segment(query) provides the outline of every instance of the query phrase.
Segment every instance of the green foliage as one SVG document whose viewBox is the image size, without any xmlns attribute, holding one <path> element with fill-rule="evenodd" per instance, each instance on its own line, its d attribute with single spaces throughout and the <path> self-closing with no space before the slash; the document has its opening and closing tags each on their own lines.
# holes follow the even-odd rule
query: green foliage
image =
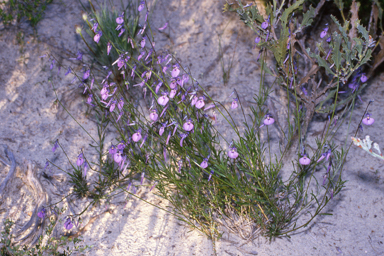
<svg viewBox="0 0 384 256">
<path fill-rule="evenodd" d="M 34 28 L 41 19 L 42 19 L 48 4 L 52 3 L 53 0 L 9 0 L 7 1 L 1 1 L 0 6 L 2 6 L 0 10 L 0 21 L 6 26 L 10 25 L 15 18 L 18 23 L 21 19 L 26 18 Z"/>
<path fill-rule="evenodd" d="M 59 215 L 57 216 L 53 215 L 50 217 L 46 217 L 49 222 L 45 230 L 45 234 L 40 237 L 36 245 L 29 247 L 25 245 L 15 245 L 13 241 L 14 237 L 12 234 L 12 228 L 15 223 L 11 219 L 6 219 L 3 223 L 4 230 L 1 234 L 1 238 L 0 243 L 3 245 L 0 249 L 0 255 L 5 256 L 40 256 L 45 255 L 64 256 L 71 255 L 83 252 L 89 248 L 88 246 L 82 246 L 78 245 L 82 240 L 78 238 L 71 238 L 64 236 L 60 238 L 53 237 L 52 233 L 58 223 L 62 223 L 59 220 L 60 215 L 63 213 L 64 209 L 56 209 Z"/>
</svg>

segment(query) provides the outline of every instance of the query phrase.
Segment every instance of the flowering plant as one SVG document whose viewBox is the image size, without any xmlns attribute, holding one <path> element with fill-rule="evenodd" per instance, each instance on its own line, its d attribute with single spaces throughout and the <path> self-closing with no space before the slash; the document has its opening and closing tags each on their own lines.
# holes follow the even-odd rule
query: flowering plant
<svg viewBox="0 0 384 256">
<path fill-rule="evenodd" d="M 107 74 L 101 73 L 96 69 L 88 69 L 76 75 L 88 96 L 87 104 L 98 121 L 98 139 L 90 138 L 94 141 L 92 145 L 97 151 L 97 160 L 92 162 L 87 152 L 80 152 L 74 165 L 68 158 L 73 168 L 70 181 L 76 196 L 89 198 L 89 204 L 82 213 L 90 206 L 108 200 L 117 193 L 126 193 L 128 199 L 136 194 L 138 188 L 146 188 L 170 202 L 173 207 L 172 213 L 193 227 L 198 229 L 213 239 L 220 237 L 219 227 L 223 225 L 233 231 L 242 229 L 241 224 L 231 225 L 231 220 L 238 218 L 248 221 L 250 229 L 242 235 L 249 240 L 259 234 L 271 237 L 286 235 L 308 225 L 344 186 L 341 175 L 347 151 L 344 147 L 338 151 L 332 139 L 343 121 L 336 122 L 335 113 L 343 106 L 342 118 L 354 105 L 356 96 L 362 89 L 367 77 L 359 69 L 371 59 L 372 42 L 366 29 L 353 18 L 352 31 L 347 25 L 341 26 L 333 16 L 338 31 L 317 45 L 319 50 L 312 52 L 305 48 L 298 37 L 311 23 L 319 11 L 312 8 L 303 14 L 301 24 L 292 13 L 298 13 L 304 1 L 300 0 L 289 6 L 274 4 L 268 7 L 266 17 L 261 16 L 255 6 L 238 4 L 237 12 L 243 21 L 257 33 L 256 43 L 265 50 L 260 54 L 262 76 L 259 93 L 254 97 L 255 106 L 250 108 L 248 119 L 237 92 L 229 110 L 220 102 L 214 100 L 174 55 L 156 47 L 148 16 L 148 9 L 144 0 L 134 6 L 145 22 L 138 32 L 121 39 L 127 32 L 127 19 L 124 14 L 112 16 L 94 16 L 92 23 L 93 46 L 87 45 L 98 61 L 106 64 Z M 271 75 L 288 91 L 287 122 L 285 128 L 266 105 L 272 90 L 264 84 L 266 73 Z M 314 112 L 329 113 L 329 122 L 325 126 L 325 135 L 317 139 L 315 148 L 309 154 L 305 136 Z M 288 151 L 297 136 L 301 149 L 290 173 L 285 172 L 283 167 L 289 157 Z M 363 85 L 357 85 L 346 99 L 338 101 L 340 84 L 351 80 L 358 84 L 359 78 Z M 228 138 L 215 124 L 218 118 L 226 121 L 236 134 L 236 138 Z M 281 132 L 284 136 L 278 150 L 271 149 L 272 130 Z M 109 147 L 104 144 L 108 125 L 115 127 L 115 139 Z M 304 56 L 312 65 L 308 73 L 303 73 L 299 67 L 298 55 Z M 277 63 L 276 69 L 271 69 L 266 63 L 266 50 L 272 51 Z M 244 120 L 242 133 L 231 115 L 240 113 Z M 103 29 L 97 29 L 106 20 L 115 22 L 107 34 Z M 77 215 L 66 218 L 65 227 L 70 230 Z M 325 176 L 319 177 L 315 170 L 324 162 Z M 304 212 L 310 212 L 311 216 L 304 221 L 297 222 Z M 331 31 L 327 26 L 319 36 L 323 40 Z M 350 43 L 348 29 L 358 36 Z M 114 57 L 109 63 L 102 60 L 105 55 Z M 117 70 L 121 76 L 118 80 L 111 76 Z M 166 23 L 159 31 L 167 29 Z M 289 97 L 294 96 L 293 104 Z"/>
</svg>

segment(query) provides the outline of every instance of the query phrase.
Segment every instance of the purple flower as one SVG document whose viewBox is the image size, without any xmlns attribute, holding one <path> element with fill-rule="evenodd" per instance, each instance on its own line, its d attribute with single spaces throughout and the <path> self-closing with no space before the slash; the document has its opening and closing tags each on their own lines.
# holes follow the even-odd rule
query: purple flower
<svg viewBox="0 0 384 256">
<path fill-rule="evenodd" d="M 124 15 L 124 11 L 120 16 L 116 18 L 116 23 L 118 24 L 122 24 L 124 21 L 123 17 Z"/>
<path fill-rule="evenodd" d="M 81 152 L 78 156 L 78 158 L 76 162 L 77 166 L 81 166 L 84 162 L 83 154 Z"/>
<path fill-rule="evenodd" d="M 113 156 L 116 152 L 117 154 L 117 150 L 116 146 L 112 145 L 111 146 L 109 150 L 109 154 Z"/>
<path fill-rule="evenodd" d="M 329 36 L 326 40 L 326 42 L 330 43 L 331 41 L 331 36 Z"/>
<path fill-rule="evenodd" d="M 156 122 L 158 118 L 158 114 L 156 109 L 154 110 L 152 110 L 149 116 L 152 121 Z"/>
<path fill-rule="evenodd" d="M 256 37 L 255 40 L 256 45 L 257 44 L 260 43 L 261 39 L 260 37 Z"/>
<path fill-rule="evenodd" d="M 184 84 L 188 83 L 189 79 L 189 75 L 187 74 L 183 74 L 182 79 L 182 84 Z"/>
<path fill-rule="evenodd" d="M 234 99 L 233 100 L 233 101 L 231 105 L 232 110 L 233 109 L 236 109 L 238 106 L 238 99 L 236 98 Z"/>
<path fill-rule="evenodd" d="M 122 110 L 124 105 L 124 101 L 123 98 L 121 98 L 118 103 L 118 109 L 121 111 Z"/>
<path fill-rule="evenodd" d="M 228 156 L 232 159 L 236 159 L 238 156 L 237 149 L 234 147 L 232 147 L 228 152 Z"/>
<path fill-rule="evenodd" d="M 177 88 L 177 84 L 176 79 L 172 79 L 170 84 L 169 85 L 171 89 L 176 89 Z"/>
<path fill-rule="evenodd" d="M 367 76 L 364 74 L 362 74 L 360 78 L 361 82 L 364 83 L 368 80 Z"/>
<path fill-rule="evenodd" d="M 321 157 L 316 161 L 319 162 L 321 161 L 326 157 L 327 153 L 322 153 Z"/>
<path fill-rule="evenodd" d="M 327 27 L 326 26 L 322 32 L 321 31 L 320 38 L 324 38 L 327 34 L 327 32 L 329 28 Z M 326 25 L 328 25 L 327 23 Z"/>
<path fill-rule="evenodd" d="M 124 142 L 125 141 L 121 141 L 117 146 L 117 147 L 119 151 L 123 151 L 126 146 Z"/>
<path fill-rule="evenodd" d="M 65 229 L 70 230 L 71 228 L 72 230 L 73 224 L 70 218 L 68 217 L 64 224 Z"/>
<path fill-rule="evenodd" d="M 119 35 L 117 36 L 120 37 L 125 31 L 125 29 L 123 27 L 120 31 Z"/>
<path fill-rule="evenodd" d="M 261 24 L 261 28 L 265 30 L 268 26 L 269 25 L 267 21 L 266 21 Z"/>
<path fill-rule="evenodd" d="M 141 130 L 138 130 L 137 132 L 132 135 L 132 139 L 134 142 L 138 142 L 142 137 L 141 134 Z"/>
<path fill-rule="evenodd" d="M 41 211 L 38 212 L 37 215 L 39 218 L 44 219 L 46 215 L 46 210 L 43 206 L 41 210 Z"/>
<path fill-rule="evenodd" d="M 212 169 L 208 178 L 208 183 L 212 177 L 212 176 L 214 172 Z"/>
<path fill-rule="evenodd" d="M 118 153 L 114 154 L 114 160 L 118 165 L 122 160 L 123 158 L 121 153 L 120 152 L 116 152 Z"/>
<path fill-rule="evenodd" d="M 58 140 L 56 140 L 52 149 L 53 154 L 58 147 Z"/>
<path fill-rule="evenodd" d="M 270 125 L 274 123 L 275 121 L 270 114 L 267 114 L 265 117 L 264 122 L 263 120 L 264 125 Z"/>
<path fill-rule="evenodd" d="M 208 167 L 208 160 L 206 157 L 200 165 L 200 167 L 204 169 Z"/>
<path fill-rule="evenodd" d="M 191 101 L 191 104 L 192 106 L 195 105 L 198 99 L 199 98 L 195 95 L 194 95 Z"/>
<path fill-rule="evenodd" d="M 141 12 L 144 8 L 145 2 L 143 1 L 141 1 L 138 7 L 138 11 Z"/>
<path fill-rule="evenodd" d="M 90 70 L 86 70 L 83 75 L 83 81 L 89 78 L 90 74 Z"/>
<path fill-rule="evenodd" d="M 196 103 L 196 105 L 195 103 L 196 108 L 200 109 L 204 107 L 205 103 L 204 102 L 204 98 L 203 97 L 199 97 L 199 98 Z"/>
<path fill-rule="evenodd" d="M 189 131 L 193 130 L 194 126 L 194 124 L 193 124 L 191 119 L 189 119 L 183 124 L 183 128 L 184 130 L 189 132 Z"/>
<path fill-rule="evenodd" d="M 86 179 L 87 172 L 88 168 L 88 166 L 87 162 L 84 163 L 83 172 L 83 178 Z"/>
<path fill-rule="evenodd" d="M 109 55 L 112 48 L 112 46 L 110 42 L 108 42 L 107 47 L 107 55 Z"/>
<path fill-rule="evenodd" d="M 94 41 L 97 43 L 99 43 L 100 39 L 102 35 L 102 31 L 99 31 L 94 37 Z"/>
<path fill-rule="evenodd" d="M 143 184 L 145 175 L 145 174 L 144 170 L 141 175 L 141 186 Z"/>
<path fill-rule="evenodd" d="M 170 98 L 174 98 L 177 92 L 175 89 L 172 89 L 170 93 Z"/>
<path fill-rule="evenodd" d="M 71 74 L 71 68 L 69 66 L 68 69 L 66 73 L 65 74 L 66 77 L 70 72 Z"/>
<path fill-rule="evenodd" d="M 116 105 L 116 101 L 111 101 L 110 110 L 109 108 L 110 112 L 113 112 L 114 108 L 115 110 Z"/>
<path fill-rule="evenodd" d="M 166 127 L 167 122 L 166 122 L 164 123 L 163 123 L 159 130 L 159 135 L 162 136 L 162 134 L 163 134 Z"/>
<path fill-rule="evenodd" d="M 299 163 L 302 165 L 309 165 L 311 161 L 305 154 L 304 155 L 303 157 L 299 159 Z"/>
<path fill-rule="evenodd" d="M 96 31 L 98 27 L 98 23 L 97 22 L 93 24 L 92 30 L 96 33 Z"/>
<path fill-rule="evenodd" d="M 174 65 L 173 68 L 173 70 L 171 72 L 172 77 L 174 77 L 174 78 L 178 76 L 180 72 L 180 68 L 179 70 L 178 65 Z"/>
<path fill-rule="evenodd" d="M 368 126 L 373 124 L 374 123 L 374 119 L 372 117 L 371 119 L 371 114 L 367 113 L 365 116 L 365 118 L 363 118 L 362 122 L 364 123 L 362 124 L 368 125 Z"/>
<path fill-rule="evenodd" d="M 331 156 L 332 151 L 333 150 L 329 149 L 326 154 L 326 159 L 328 160 Z"/>
<path fill-rule="evenodd" d="M 157 29 L 161 31 L 167 28 L 168 24 L 168 23 L 169 22 L 165 23 L 165 25 Z"/>
<path fill-rule="evenodd" d="M 164 95 L 160 96 L 157 101 L 159 105 L 160 105 L 164 106 L 168 103 L 169 99 L 165 93 Z"/>
<path fill-rule="evenodd" d="M 169 133 L 167 137 L 166 144 L 167 145 L 168 145 L 170 137 L 171 137 L 171 131 L 169 131 Z"/>
<path fill-rule="evenodd" d="M 79 50 L 77 53 L 76 61 L 77 60 L 82 60 L 83 53 Z"/>
<path fill-rule="evenodd" d="M 183 143 L 184 139 L 188 136 L 188 133 L 184 133 L 186 134 L 180 134 L 181 138 L 180 142 L 180 146 L 183 147 Z"/>
<path fill-rule="evenodd" d="M 142 49 L 143 47 L 144 49 L 146 42 L 146 40 L 144 36 L 140 43 Z"/>
</svg>

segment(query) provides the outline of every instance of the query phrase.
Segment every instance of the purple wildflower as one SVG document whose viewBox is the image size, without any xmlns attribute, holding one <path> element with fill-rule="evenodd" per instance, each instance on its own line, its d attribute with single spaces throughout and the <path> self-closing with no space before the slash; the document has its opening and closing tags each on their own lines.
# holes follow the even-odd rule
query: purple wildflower
<svg viewBox="0 0 384 256">
<path fill-rule="evenodd" d="M 234 98 L 232 103 L 231 106 L 232 109 L 236 109 L 238 106 L 238 99 L 236 98 Z"/>
<path fill-rule="evenodd" d="M 158 118 L 158 114 L 156 109 L 152 110 L 149 116 L 152 121 L 156 122 Z"/>
<path fill-rule="evenodd" d="M 98 23 L 97 22 L 93 24 L 92 30 L 96 33 L 96 31 L 98 27 Z"/>
<path fill-rule="evenodd" d="M 39 218 L 44 219 L 46 215 L 46 210 L 43 206 L 41 210 L 41 211 L 38 212 L 37 215 Z"/>
<path fill-rule="evenodd" d="M 177 88 L 177 84 L 176 79 L 172 79 L 170 84 L 169 85 L 171 89 L 176 89 Z"/>
<path fill-rule="evenodd" d="M 120 31 L 119 35 L 117 36 L 120 37 L 125 31 L 125 29 L 123 27 Z"/>
<path fill-rule="evenodd" d="M 65 229 L 70 230 L 71 228 L 72 230 L 73 224 L 70 218 L 68 217 L 64 224 Z"/>
<path fill-rule="evenodd" d="M 267 21 L 265 21 L 261 24 L 261 28 L 265 30 L 268 26 L 269 25 Z"/>
<path fill-rule="evenodd" d="M 265 117 L 264 122 L 263 120 L 264 125 L 270 125 L 274 123 L 275 121 L 270 114 L 267 114 Z"/>
<path fill-rule="evenodd" d="M 83 154 L 81 152 L 78 156 L 78 158 L 76 162 L 77 166 L 81 166 L 84 162 Z"/>
<path fill-rule="evenodd" d="M 321 156 L 317 161 L 318 162 L 322 161 L 327 155 L 327 153 L 322 153 Z"/>
<path fill-rule="evenodd" d="M 371 126 L 374 122 L 374 120 L 375 119 L 371 118 L 371 114 L 367 113 L 365 116 L 365 118 L 363 118 L 362 123 L 369 126 L 370 124 Z"/>
<path fill-rule="evenodd" d="M 366 75 L 364 74 L 362 74 L 360 78 L 360 81 L 363 83 L 365 83 L 368 79 Z"/>
<path fill-rule="evenodd" d="M 309 165 L 311 161 L 307 156 L 305 153 L 303 157 L 299 159 L 299 163 L 302 165 Z"/>
<path fill-rule="evenodd" d="M 125 141 L 121 141 L 117 146 L 118 150 L 123 151 L 126 146 L 124 142 Z"/>
<path fill-rule="evenodd" d="M 143 171 L 141 175 L 141 186 L 143 184 L 145 176 L 145 172 Z"/>
<path fill-rule="evenodd" d="M 141 135 L 141 131 L 140 128 L 137 132 L 132 135 L 132 139 L 134 142 L 138 142 L 142 137 Z"/>
<path fill-rule="evenodd" d="M 52 149 L 53 154 L 58 147 L 58 140 L 56 140 Z"/>
<path fill-rule="evenodd" d="M 112 112 L 113 112 L 114 108 L 115 110 L 116 105 L 116 101 L 111 101 L 110 107 L 109 111 Z"/>
<path fill-rule="evenodd" d="M 256 45 L 257 44 L 260 43 L 261 39 L 260 37 L 256 37 L 255 40 Z"/>
<path fill-rule="evenodd" d="M 166 144 L 167 145 L 168 145 L 170 137 L 171 137 L 171 131 L 169 131 L 169 133 L 167 137 Z"/>
<path fill-rule="evenodd" d="M 94 41 L 97 43 L 99 43 L 100 39 L 102 35 L 102 31 L 99 31 L 94 37 Z"/>
<path fill-rule="evenodd" d="M 214 172 L 212 169 L 208 178 L 208 183 L 212 177 L 212 176 Z"/>
<path fill-rule="evenodd" d="M 70 72 L 71 74 L 71 68 L 69 66 L 68 69 L 66 73 L 65 74 L 66 77 Z"/>
<path fill-rule="evenodd" d="M 77 60 L 82 60 L 83 53 L 79 50 L 77 53 L 76 61 Z"/>
<path fill-rule="evenodd" d="M 124 105 L 124 101 L 123 98 L 121 98 L 118 103 L 118 109 L 121 111 L 122 110 Z"/>
<path fill-rule="evenodd" d="M 236 159 L 238 156 L 237 149 L 234 147 L 232 147 L 228 152 L 228 156 L 232 159 Z"/>
<path fill-rule="evenodd" d="M 173 70 L 171 72 L 172 77 L 174 78 L 178 76 L 180 72 L 180 68 L 179 70 L 178 65 L 174 65 L 173 68 Z"/>
<path fill-rule="evenodd" d="M 87 162 L 84 163 L 83 172 L 83 178 L 86 179 L 87 172 L 88 168 L 88 166 Z"/>
<path fill-rule="evenodd" d="M 204 169 L 208 167 L 208 160 L 206 157 L 200 165 L 201 168 Z"/>
<path fill-rule="evenodd" d="M 112 48 L 112 44 L 109 42 L 108 41 L 107 48 L 107 55 L 109 55 Z"/>
<path fill-rule="evenodd" d="M 195 103 L 196 108 L 201 109 L 203 106 L 204 108 L 205 103 L 204 102 L 204 98 L 203 97 L 199 97 L 199 98 L 196 103 L 196 105 Z"/>
<path fill-rule="evenodd" d="M 113 158 L 116 163 L 119 164 L 121 162 L 123 158 L 121 152 L 116 152 L 118 153 L 114 154 L 114 158 Z"/>
<path fill-rule="evenodd" d="M 146 42 L 146 41 L 145 37 L 143 37 L 140 43 L 142 49 L 143 47 L 144 49 Z"/>
<path fill-rule="evenodd" d="M 183 124 L 183 128 L 184 130 L 189 132 L 189 131 L 193 130 L 194 126 L 194 124 L 193 124 L 191 119 L 189 119 Z"/>
<path fill-rule="evenodd" d="M 157 101 L 159 105 L 160 105 L 164 106 L 168 103 L 169 99 L 166 94 L 163 94 L 163 95 L 159 97 Z"/>
<path fill-rule="evenodd" d="M 145 2 L 143 1 L 141 1 L 138 7 L 138 11 L 141 12 L 144 8 Z"/>
<path fill-rule="evenodd" d="M 116 23 L 118 24 L 122 24 L 124 21 L 123 17 L 124 15 L 124 11 L 120 16 L 116 18 Z"/>
<path fill-rule="evenodd" d="M 176 95 L 177 91 L 174 89 L 172 89 L 170 93 L 170 98 L 174 98 Z"/>
<path fill-rule="evenodd" d="M 324 38 L 327 34 L 327 32 L 329 28 L 328 29 L 328 24 L 326 24 L 326 26 L 322 32 L 321 31 L 320 38 Z"/>
<path fill-rule="evenodd" d="M 198 99 L 199 98 L 195 95 L 194 95 L 191 101 L 191 105 L 194 106 L 196 103 Z"/>
<path fill-rule="evenodd" d="M 113 155 L 117 153 L 117 149 L 116 146 L 112 145 L 111 146 L 109 150 L 109 154 L 113 156 Z"/>
<path fill-rule="evenodd" d="M 183 143 L 184 139 L 188 136 L 188 133 L 184 133 L 186 134 L 180 134 L 181 138 L 180 142 L 180 146 L 183 147 Z"/>
<path fill-rule="evenodd" d="M 86 70 L 83 75 L 83 81 L 89 78 L 90 74 L 90 70 Z"/>
</svg>

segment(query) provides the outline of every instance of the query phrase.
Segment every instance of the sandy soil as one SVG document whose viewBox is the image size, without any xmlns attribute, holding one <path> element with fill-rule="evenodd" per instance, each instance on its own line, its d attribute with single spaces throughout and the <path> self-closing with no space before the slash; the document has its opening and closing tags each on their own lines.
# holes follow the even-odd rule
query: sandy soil
<svg viewBox="0 0 384 256">
<path fill-rule="evenodd" d="M 0 144 L 7 144 L 15 155 L 18 166 L 16 175 L 0 209 L 0 221 L 9 218 L 16 220 L 18 228 L 28 220 L 35 203 L 30 189 L 25 183 L 24 159 L 37 162 L 41 173 L 47 159 L 69 169 L 65 155 L 59 150 L 53 154 L 51 148 L 54 141 L 58 138 L 73 162 L 82 147 L 87 154 L 92 155 L 89 145 L 92 141 L 56 102 L 52 86 L 56 88 L 60 98 L 75 118 L 95 137 L 96 131 L 94 123 L 86 117 L 87 107 L 78 85 L 71 83 L 73 76 L 64 76 L 64 68 L 58 75 L 57 65 L 51 72 L 49 60 L 38 58 L 47 52 L 60 58 L 59 65 L 69 65 L 79 72 L 83 63 L 69 60 L 84 46 L 74 31 L 75 24 L 81 24 L 81 7 L 76 0 L 53 1 L 48 8 L 46 17 L 37 26 L 37 38 L 29 26 L 23 23 L 19 27 L 0 31 Z M 152 19 L 153 27 L 161 27 L 165 22 L 169 22 L 169 28 L 163 33 L 155 33 L 156 47 L 167 49 L 174 52 L 183 63 L 209 92 L 212 97 L 229 105 L 232 99 L 228 98 L 235 87 L 244 103 L 245 108 L 249 107 L 254 93 L 258 91 L 260 72 L 256 58 L 259 50 L 253 48 L 253 35 L 234 14 L 221 13 L 224 1 L 198 0 L 159 0 L 149 6 L 155 10 Z M 360 149 L 352 147 L 342 177 L 348 181 L 344 190 L 331 202 L 326 211 L 334 216 L 319 216 L 312 225 L 289 238 L 280 238 L 270 242 L 262 238 L 248 242 L 242 240 L 235 234 L 225 232 L 222 239 L 215 244 L 219 255 L 384 255 L 384 202 L 383 161 L 373 158 Z M 213 246 L 211 241 L 197 231 L 193 231 L 172 216 L 139 200 L 130 200 L 127 205 L 124 197 L 113 199 L 107 206 L 97 207 L 85 215 L 84 224 L 92 217 L 102 213 L 83 235 L 84 243 L 94 247 L 84 255 L 213 255 Z M 384 146 L 383 130 L 384 122 L 384 75 L 373 79 L 361 96 L 364 104 L 359 103 L 352 117 L 352 126 L 354 131 L 369 99 L 376 100 L 370 109 L 376 121 L 372 127 L 365 128 L 358 136 L 362 138 L 369 134 L 373 140 Z M 231 77 L 227 85 L 222 83 L 222 71 L 219 60 L 218 34 L 222 34 L 222 45 L 225 50 L 224 59 L 228 60 L 236 49 Z M 42 178 L 53 203 L 70 190 L 64 182 L 53 182 L 55 186 Z M 138 195 L 155 204 L 164 205 L 161 199 L 145 190 L 139 190 Z M 343 126 L 336 140 L 343 145 L 353 132 L 347 133 L 347 126 Z M 322 120 L 315 120 L 310 127 L 309 134 L 314 134 L 323 128 Z M 78 213 L 87 202 L 70 200 L 71 207 Z M 218 126 L 230 136 L 229 126 L 219 119 Z M 4 180 L 9 168 L 1 164 L 0 180 Z M 61 173 L 56 168 L 52 168 L 52 173 Z M 277 106 L 275 111 L 283 111 Z M 62 234 L 63 230 L 59 230 L 56 234 Z M 279 95 L 277 86 L 275 96 Z"/>
</svg>

